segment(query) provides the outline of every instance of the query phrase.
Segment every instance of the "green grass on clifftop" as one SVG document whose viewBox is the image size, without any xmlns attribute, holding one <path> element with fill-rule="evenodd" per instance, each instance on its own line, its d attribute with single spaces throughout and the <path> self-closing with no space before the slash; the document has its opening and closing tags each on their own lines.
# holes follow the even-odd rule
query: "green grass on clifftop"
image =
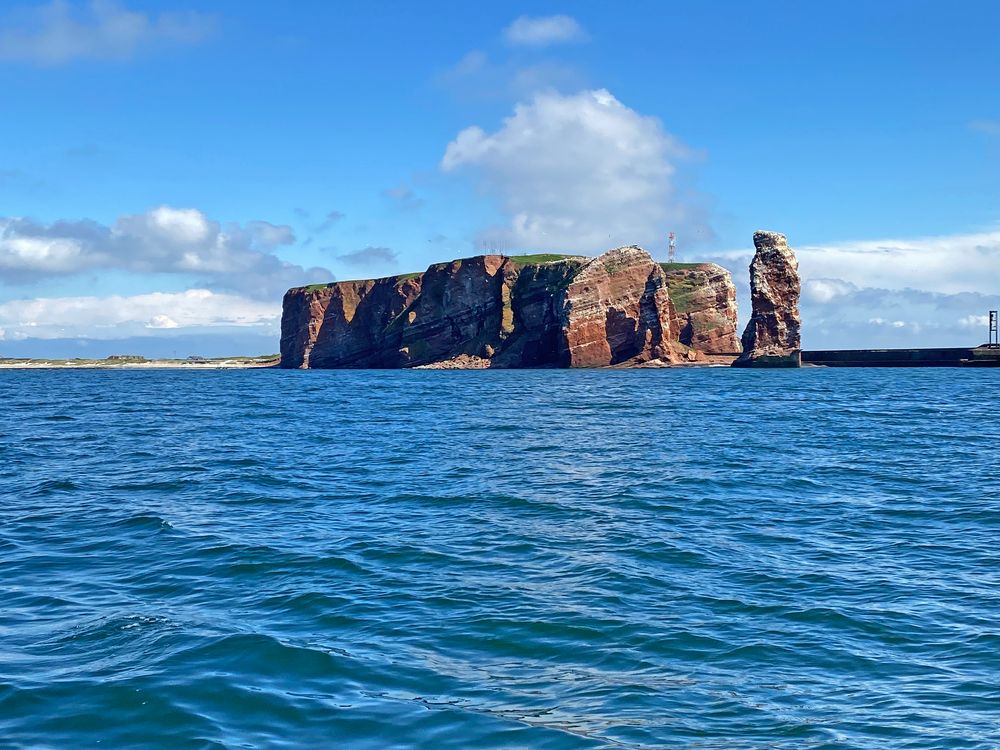
<svg viewBox="0 0 1000 750">
<path fill-rule="evenodd" d="M 683 270 L 697 268 L 706 265 L 705 263 L 675 262 L 665 262 L 659 264 L 663 270 L 667 272 L 677 270 Z"/>
<path fill-rule="evenodd" d="M 332 287 L 339 283 L 358 283 L 364 281 L 379 280 L 384 278 L 393 279 L 398 283 L 413 279 L 421 276 L 423 272 L 413 272 L 385 277 L 379 277 L 376 279 L 357 279 L 334 281 L 309 285 L 308 286 L 292 288 L 290 291 L 312 292 Z"/>
<path fill-rule="evenodd" d="M 548 253 L 509 256 L 511 261 L 518 265 L 536 265 L 569 259 L 585 257 L 577 255 Z M 661 268 L 666 272 L 699 268 L 708 264 L 702 263 L 675 262 L 673 263 L 660 263 Z M 331 287 L 338 283 L 351 283 L 350 281 L 319 283 L 293 289 L 292 291 L 312 292 Z M 397 283 L 420 277 L 425 272 L 412 272 L 384 278 L 395 278 Z M 442 270 L 453 263 L 468 259 L 432 264 L 428 270 Z"/>
<path fill-rule="evenodd" d="M 528 265 L 552 262 L 580 256 L 560 254 L 530 254 L 526 255 L 510 256 L 510 260 L 520 265 Z"/>
</svg>

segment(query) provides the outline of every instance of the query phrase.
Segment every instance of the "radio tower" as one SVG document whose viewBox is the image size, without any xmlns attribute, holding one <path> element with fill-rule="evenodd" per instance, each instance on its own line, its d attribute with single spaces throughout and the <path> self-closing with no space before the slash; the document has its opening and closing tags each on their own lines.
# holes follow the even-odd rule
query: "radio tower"
<svg viewBox="0 0 1000 750">
<path fill-rule="evenodd" d="M 676 258 L 676 242 L 675 233 L 671 231 L 668 235 L 668 263 L 674 263 Z"/>
</svg>

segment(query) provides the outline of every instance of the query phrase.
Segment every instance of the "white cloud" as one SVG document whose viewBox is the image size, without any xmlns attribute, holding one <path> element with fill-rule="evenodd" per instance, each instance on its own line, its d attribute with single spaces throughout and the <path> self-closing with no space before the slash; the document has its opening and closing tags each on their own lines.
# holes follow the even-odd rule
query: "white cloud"
<svg viewBox="0 0 1000 750">
<path fill-rule="evenodd" d="M 178 323 L 167 315 L 159 314 L 153 316 L 146 325 L 147 328 L 160 329 L 171 329 L 180 327 Z"/>
<path fill-rule="evenodd" d="M 869 324 L 877 326 L 885 326 L 893 328 L 905 328 L 908 324 L 904 321 L 899 320 L 891 321 L 877 317 L 875 318 L 870 318 L 868 321 Z"/>
<path fill-rule="evenodd" d="M 110 339 L 147 334 L 149 330 L 186 329 L 255 329 L 260 333 L 277 334 L 281 311 L 279 303 L 260 301 L 238 295 L 217 293 L 206 289 L 192 289 L 175 293 L 153 293 L 129 296 L 38 298 L 0 303 L 0 324 L 11 339 L 35 338 L 50 339 L 79 337 L 86 338 Z"/>
<path fill-rule="evenodd" d="M 978 119 L 970 122 L 969 127 L 980 132 L 993 136 L 1000 136 L 1000 121 L 992 120 Z"/>
<path fill-rule="evenodd" d="M 160 46 L 196 44 L 206 38 L 211 31 L 213 23 L 211 17 L 195 12 L 162 13 L 154 17 L 128 8 L 113 0 L 93 0 L 84 4 L 76 4 L 62 0 L 54 0 L 50 3 L 11 14 L 4 21 L 0 37 L 0 60 L 20 61 L 43 65 L 57 65 L 76 59 L 107 59 L 118 60 L 130 58 L 137 52 Z"/>
<path fill-rule="evenodd" d="M 259 221 L 223 226 L 196 209 L 161 206 L 141 214 L 121 216 L 111 227 L 91 221 L 58 221 L 48 225 L 21 218 L 0 218 L 0 275 L 6 284 L 30 282 L 42 277 L 76 273 L 99 269 L 117 269 L 141 273 L 169 273 L 193 275 L 212 286 L 266 296 L 280 296 L 287 287 L 299 284 L 332 280 L 332 273 L 322 268 L 306 268 L 279 259 L 273 252 L 296 241 L 291 227 Z"/>
<path fill-rule="evenodd" d="M 565 15 L 554 15 L 550 16 L 538 17 L 521 16 L 505 29 L 504 34 L 506 41 L 510 44 L 520 46 L 542 47 L 554 44 L 572 42 L 584 41 L 588 38 L 580 24 L 572 17 Z"/>
<path fill-rule="evenodd" d="M 837 279 L 811 279 L 802 284 L 802 293 L 805 298 L 821 303 L 826 303 L 844 295 L 851 293 L 857 289 L 853 284 Z"/>
<path fill-rule="evenodd" d="M 841 282 L 860 288 L 875 288 L 892 290 L 915 289 L 948 294 L 975 292 L 989 295 L 1000 293 L 1000 276 L 996 273 L 1000 265 L 1000 230 L 954 235 L 857 241 L 831 244 L 798 246 L 791 235 L 788 242 L 794 249 L 799 260 L 800 272 L 806 284 Z M 721 253 L 717 255 L 737 267 L 748 264 L 753 250 L 749 249 Z"/>
<path fill-rule="evenodd" d="M 798 257 L 802 284 L 803 345 L 807 348 L 850 348 L 884 346 L 971 346 L 986 340 L 987 310 L 1000 308 L 1000 230 L 956 235 L 887 239 L 804 246 L 797 246 L 793 235 L 788 238 Z M 747 271 L 753 250 L 749 249 L 716 254 L 711 258 L 731 269 L 741 289 L 741 318 L 749 316 Z"/>
<path fill-rule="evenodd" d="M 913 288 L 951 294 L 972 291 L 990 294 L 1000 292 L 997 269 L 1000 265 L 1000 230 L 981 233 L 908 239 L 889 239 L 796 248 L 803 274 L 808 278 L 838 278 L 862 287 L 893 289 Z"/>
<path fill-rule="evenodd" d="M 469 169 L 479 176 L 483 189 L 496 196 L 511 218 L 509 227 L 493 231 L 515 247 L 560 249 L 593 253 L 614 245 L 657 243 L 669 228 L 694 222 L 694 216 L 676 197 L 673 182 L 677 162 L 690 156 L 690 151 L 664 130 L 658 119 L 642 115 L 626 106 L 604 89 L 565 95 L 552 92 L 536 95 L 530 102 L 519 104 L 496 132 L 488 133 L 476 126 L 463 129 L 447 147 L 440 166 L 447 172 Z"/>
<path fill-rule="evenodd" d="M 963 328 L 986 330 L 989 324 L 989 316 L 984 314 L 985 315 L 968 315 L 963 317 L 958 320 L 958 325 Z"/>
</svg>

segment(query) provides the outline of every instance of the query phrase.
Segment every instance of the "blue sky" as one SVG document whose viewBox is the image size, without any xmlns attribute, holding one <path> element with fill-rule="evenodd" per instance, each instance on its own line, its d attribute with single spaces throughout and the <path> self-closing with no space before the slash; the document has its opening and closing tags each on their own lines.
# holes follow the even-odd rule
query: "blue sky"
<svg viewBox="0 0 1000 750">
<path fill-rule="evenodd" d="M 615 245 L 637 243 L 662 254 L 664 232 L 675 230 L 683 258 L 722 261 L 744 285 L 753 229 L 784 231 L 802 260 L 805 347 L 976 343 L 985 336 L 981 316 L 1000 305 L 1000 47 L 1000 5 L 994 2 L 850 2 L 829 6 L 803 2 L 389 3 L 130 2 L 0 4 L 0 79 L 5 91 L 0 148 L 0 353 L 88 356 L 125 349 L 154 354 L 275 350 L 281 291 L 291 284 L 419 270 L 434 261 L 474 254 L 484 241 L 518 248 L 596 253 Z"/>
</svg>

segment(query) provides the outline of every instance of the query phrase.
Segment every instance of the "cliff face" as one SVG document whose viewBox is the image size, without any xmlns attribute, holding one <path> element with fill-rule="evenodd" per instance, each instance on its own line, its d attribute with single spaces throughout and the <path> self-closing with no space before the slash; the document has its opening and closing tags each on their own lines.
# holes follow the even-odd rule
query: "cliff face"
<svg viewBox="0 0 1000 750">
<path fill-rule="evenodd" d="M 750 267 L 752 314 L 742 337 L 743 353 L 732 365 L 739 367 L 800 367 L 800 320 L 798 308 L 800 285 L 797 260 L 784 235 L 775 232 L 759 231 L 754 233 L 755 254 Z"/>
<path fill-rule="evenodd" d="M 631 362 L 636 364 L 657 359 L 676 361 L 683 357 L 676 332 L 673 328 L 674 314 L 662 268 L 641 248 L 630 246 L 613 250 L 584 264 L 571 280 L 562 297 L 562 316 L 565 364 L 572 367 L 592 367 Z"/>
<path fill-rule="evenodd" d="M 281 349 L 283 366 L 288 362 L 294 367 L 334 368 L 343 367 L 397 367 L 399 343 L 398 328 L 392 325 L 409 305 L 419 297 L 421 286 L 418 276 L 335 283 L 327 286 L 294 289 L 286 293 L 283 305 Z"/>
<path fill-rule="evenodd" d="M 743 350 L 737 331 L 737 308 L 736 289 L 729 271 L 713 263 L 690 264 L 661 264 L 665 271 L 670 296 L 675 312 L 674 325 L 678 332 L 680 342 L 701 352 L 715 355 L 738 354 Z"/>
<path fill-rule="evenodd" d="M 422 275 L 420 293 L 407 308 L 400 320 L 400 335 L 399 358 L 392 366 L 423 365 L 450 359 L 464 355 L 489 358 L 498 350 L 509 334 L 509 323 L 505 326 L 504 319 L 510 316 L 510 287 L 513 264 L 504 256 L 488 255 L 433 265 Z"/>
<path fill-rule="evenodd" d="M 622 247 L 592 259 L 569 256 L 480 256 L 432 266 L 422 274 L 294 289 L 285 294 L 282 324 L 282 366 L 291 368 L 400 367 L 587 367 L 687 361 L 700 358 L 696 341 L 724 349 L 717 318 L 728 320 L 728 311 L 711 312 L 711 299 L 726 298 L 725 283 L 718 280 L 719 288 L 687 296 L 697 301 L 685 303 L 695 312 L 679 314 L 672 303 L 667 272 L 639 247 Z M 690 339 L 693 349 L 682 343 L 682 334 Z M 687 335 L 678 327 L 683 322 Z"/>
</svg>

